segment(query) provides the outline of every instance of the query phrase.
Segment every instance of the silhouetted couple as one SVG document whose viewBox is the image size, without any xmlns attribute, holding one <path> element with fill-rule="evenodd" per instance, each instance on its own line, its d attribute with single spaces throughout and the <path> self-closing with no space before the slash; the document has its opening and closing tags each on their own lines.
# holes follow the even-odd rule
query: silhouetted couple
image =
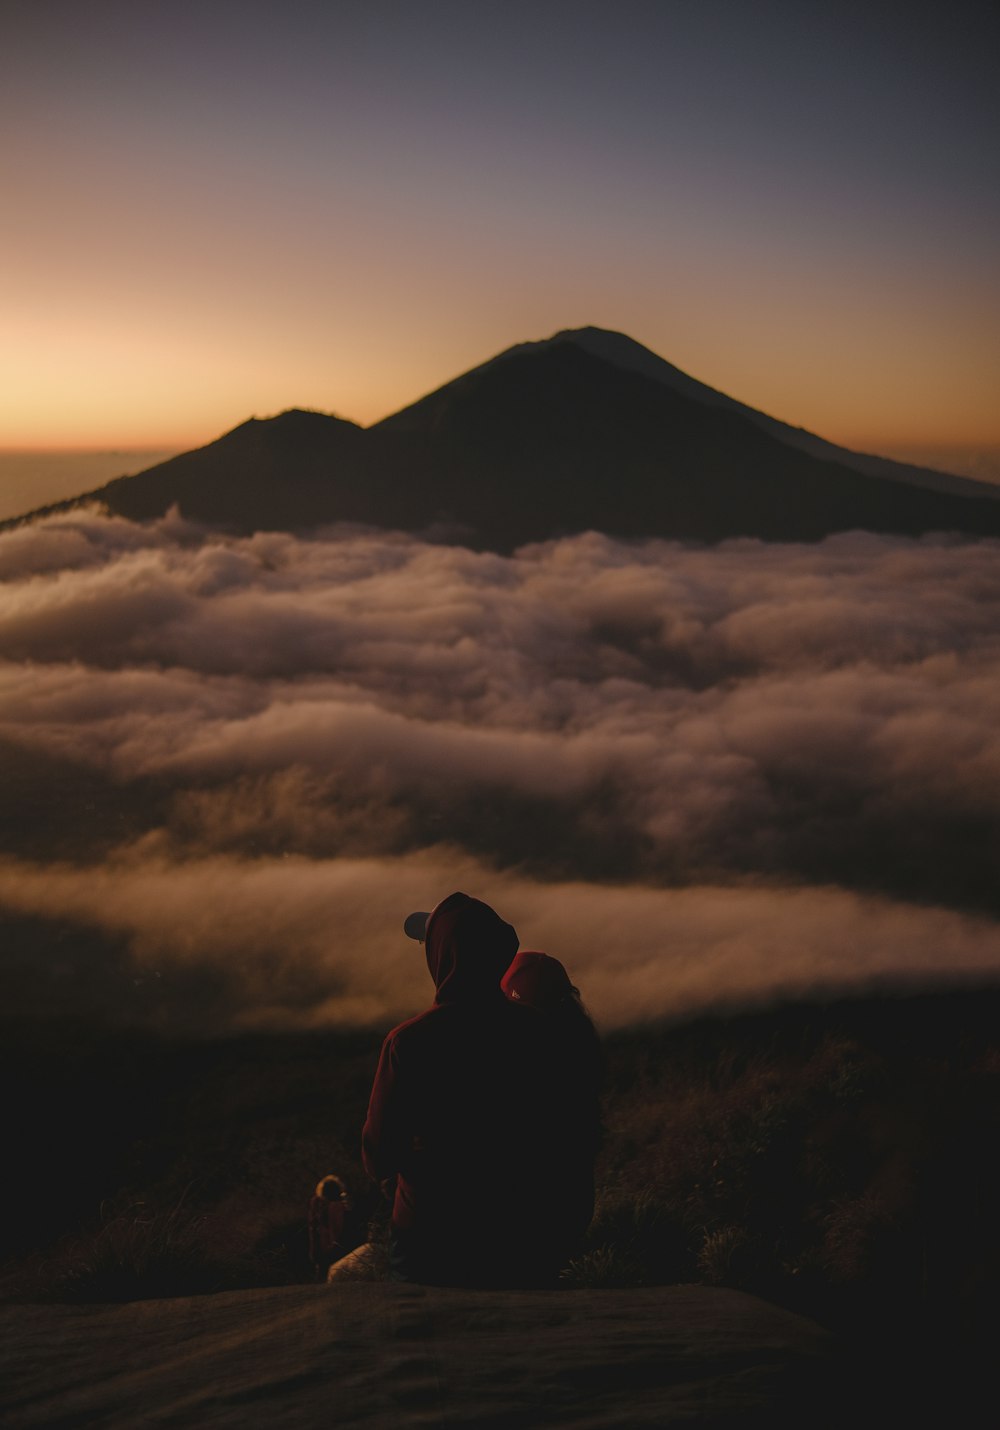
<svg viewBox="0 0 1000 1430">
<path fill-rule="evenodd" d="M 443 1285 L 522 1286 L 550 1284 L 581 1240 L 593 1212 L 593 1170 L 598 1138 L 600 1063 L 597 1036 L 560 962 L 540 953 L 518 952 L 518 935 L 487 904 L 456 892 L 427 914 L 410 915 L 406 932 L 422 939 L 436 994 L 432 1007 L 394 1029 L 384 1041 L 363 1135 L 365 1169 L 392 1195 L 391 1273 L 395 1278 Z"/>
</svg>

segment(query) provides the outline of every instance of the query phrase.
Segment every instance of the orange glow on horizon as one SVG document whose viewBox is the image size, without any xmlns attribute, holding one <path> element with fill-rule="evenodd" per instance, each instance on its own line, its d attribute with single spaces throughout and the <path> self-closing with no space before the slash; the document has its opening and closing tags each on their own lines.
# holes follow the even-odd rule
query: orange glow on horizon
<svg viewBox="0 0 1000 1430">
<path fill-rule="evenodd" d="M 935 354 L 948 346 L 948 334 L 934 324 L 917 345 L 908 329 L 889 326 L 858 347 L 862 314 L 829 298 L 812 297 L 800 320 L 776 316 L 777 291 L 754 291 L 733 276 L 708 309 L 700 297 L 712 284 L 675 296 L 654 315 L 621 280 L 599 301 L 589 263 L 566 264 L 560 278 L 543 268 L 510 305 L 510 290 L 480 293 L 473 273 L 452 275 L 477 304 L 470 311 L 461 301 L 435 312 L 435 293 L 411 295 L 403 311 L 377 321 L 361 304 L 304 321 L 299 291 L 287 314 L 272 296 L 262 310 L 247 312 L 243 295 L 226 295 L 225 309 L 171 308 L 169 294 L 140 319 L 78 299 L 64 312 L 10 314 L 0 368 L 0 449 L 28 451 L 191 448 L 206 444 L 252 416 L 267 417 L 292 407 L 314 409 L 369 426 L 516 343 L 590 323 L 624 332 L 688 374 L 763 412 L 855 450 L 880 451 L 892 446 L 1000 447 L 1000 420 L 991 361 L 992 333 L 972 331 L 961 359 L 943 370 Z"/>
<path fill-rule="evenodd" d="M 213 391 L 193 381 L 161 383 L 134 373 L 130 382 L 126 364 L 95 374 L 92 382 L 75 374 L 70 382 L 46 382 L 44 393 L 24 391 L 4 373 L 5 396 L 0 405 L 0 450 L 19 453 L 104 452 L 115 449 L 186 450 L 205 445 L 251 417 L 267 418 L 293 407 L 326 412 L 368 428 L 517 341 L 551 335 L 552 329 L 520 335 L 481 350 L 472 360 L 445 360 L 436 371 L 422 364 L 409 374 L 398 372 L 381 381 L 372 363 L 364 371 L 335 368 L 325 381 L 306 373 L 258 375 L 251 382 L 219 379 Z M 976 402 L 976 394 L 965 393 L 950 409 L 917 400 L 911 387 L 884 379 L 864 392 L 864 381 L 839 394 L 822 386 L 828 361 L 816 381 L 809 373 L 782 374 L 774 364 L 730 357 L 713 372 L 704 362 L 682 362 L 661 345 L 646 344 L 693 377 L 760 411 L 856 451 L 877 451 L 909 447 L 1000 448 L 1000 425 L 994 400 Z M 173 411 L 160 395 L 164 385 L 177 394 Z M 118 394 L 114 404 L 108 402 L 109 390 Z"/>
</svg>

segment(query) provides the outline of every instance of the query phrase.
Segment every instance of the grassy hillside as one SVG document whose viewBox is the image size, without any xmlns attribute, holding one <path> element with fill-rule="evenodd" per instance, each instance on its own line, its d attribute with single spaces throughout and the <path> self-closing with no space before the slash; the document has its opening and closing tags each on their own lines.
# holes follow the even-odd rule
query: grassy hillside
<svg viewBox="0 0 1000 1430">
<path fill-rule="evenodd" d="M 571 1285 L 614 1286 L 698 1280 L 755 1291 L 834 1325 L 862 1330 L 922 1320 L 961 1336 L 981 1330 L 1000 1263 L 1000 1232 L 995 1211 L 1000 1191 L 1000 991 L 980 990 L 797 1006 L 618 1034 L 606 1041 L 605 1137 L 599 1168 L 599 1204 L 587 1246 L 566 1273 Z M 380 1040 L 378 1035 L 253 1036 L 214 1042 L 169 1042 L 50 1026 L 6 1032 L 6 1086 L 21 1089 L 8 1116 L 8 1144 L 19 1149 L 4 1225 L 4 1289 L 10 1297 L 118 1300 L 309 1280 L 304 1221 L 306 1202 L 319 1175 L 344 1173 L 377 1229 L 386 1212 L 363 1178 L 358 1157 L 359 1135 Z"/>
</svg>

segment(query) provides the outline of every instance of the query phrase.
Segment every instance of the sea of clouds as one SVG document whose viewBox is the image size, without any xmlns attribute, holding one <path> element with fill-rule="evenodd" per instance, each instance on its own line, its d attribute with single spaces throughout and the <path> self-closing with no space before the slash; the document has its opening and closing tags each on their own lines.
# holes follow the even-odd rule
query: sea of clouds
<svg viewBox="0 0 1000 1430">
<path fill-rule="evenodd" d="M 400 935 L 402 917 L 459 887 L 488 901 L 517 926 L 523 944 L 561 956 L 604 1027 L 734 1001 L 913 980 L 994 976 L 1000 969 L 1000 542 L 843 535 L 815 545 L 633 543 L 587 533 L 498 556 L 382 532 L 334 528 L 306 539 L 272 532 L 241 540 L 213 535 L 174 516 L 148 526 L 78 511 L 0 534 L 0 740 L 6 773 L 0 829 L 0 907 L 5 923 L 4 991 L 8 1007 L 195 1028 L 383 1025 L 426 1004 L 430 987 L 418 948 Z"/>
</svg>

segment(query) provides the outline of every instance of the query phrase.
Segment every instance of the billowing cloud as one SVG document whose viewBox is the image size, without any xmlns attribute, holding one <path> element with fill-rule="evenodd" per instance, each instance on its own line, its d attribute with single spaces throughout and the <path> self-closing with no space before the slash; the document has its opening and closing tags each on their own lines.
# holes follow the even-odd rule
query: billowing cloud
<svg viewBox="0 0 1000 1430">
<path fill-rule="evenodd" d="M 126 895 L 160 909 L 161 951 L 192 949 L 188 965 L 209 969 L 242 1019 L 349 1021 L 392 1010 L 418 995 L 385 936 L 372 933 L 345 891 L 363 886 L 382 916 L 399 924 L 411 875 L 418 904 L 466 881 L 524 902 L 543 938 L 577 947 L 609 1017 L 860 976 L 996 968 L 1000 839 L 1000 543 L 851 534 L 808 547 L 737 541 L 710 548 L 581 536 L 524 549 L 510 558 L 427 544 L 405 535 L 334 528 L 305 539 L 271 532 L 240 540 L 210 535 L 174 517 L 145 528 L 95 513 L 72 513 L 0 535 L 0 739 L 11 774 L 0 840 L 6 854 L 0 899 L 13 913 L 103 926 L 141 962 L 150 957 L 152 924 L 126 912 Z M 321 930 L 341 925 L 365 958 L 333 963 Z M 240 993 L 227 971 L 266 944 L 266 957 Z M 225 884 L 244 891 L 221 922 Z M 272 891 L 269 915 L 247 888 Z"/>
<path fill-rule="evenodd" d="M 124 1017 L 130 1004 L 176 1014 L 172 984 L 199 974 L 224 987 L 229 1016 L 237 1026 L 342 1026 L 392 1023 L 430 1001 L 431 986 L 420 947 L 402 935 L 401 912 L 428 907 L 456 886 L 488 898 L 518 930 L 523 946 L 543 946 L 565 962 L 603 1027 L 621 1026 L 654 1014 L 676 1014 L 722 1002 L 868 986 L 878 981 L 990 976 L 1000 965 L 1000 928 L 995 921 L 829 888 L 692 887 L 675 889 L 538 881 L 486 868 L 460 851 L 435 850 L 393 859 L 232 859 L 222 855 L 178 864 L 152 846 L 123 852 L 97 869 L 0 861 L 0 900 L 16 913 L 61 918 L 126 938 L 132 958 L 116 989 Z"/>
</svg>

